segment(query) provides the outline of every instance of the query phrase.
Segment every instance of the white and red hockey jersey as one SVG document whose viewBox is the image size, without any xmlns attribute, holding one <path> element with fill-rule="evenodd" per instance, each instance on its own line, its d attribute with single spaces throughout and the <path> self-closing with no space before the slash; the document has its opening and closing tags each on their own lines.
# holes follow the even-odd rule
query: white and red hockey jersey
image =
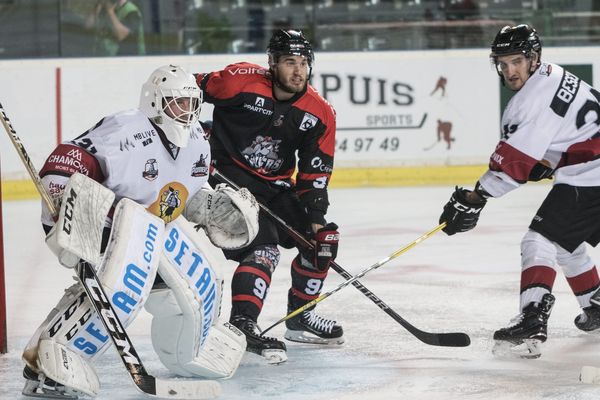
<svg viewBox="0 0 600 400">
<path fill-rule="evenodd" d="M 203 186 L 208 186 L 210 159 L 210 147 L 205 133 L 199 122 L 193 126 L 188 146 L 184 148 L 177 148 L 171 145 L 143 113 L 137 109 L 118 113 L 105 117 L 92 128 L 74 140 L 62 143 L 48 157 L 40 173 L 41 179 L 51 196 L 60 196 L 66 185 L 69 176 L 76 172 L 80 172 L 101 183 L 116 194 L 115 203 L 122 198 L 129 198 L 146 207 L 148 211 L 168 222 L 180 215 L 188 199 Z M 42 215 L 42 221 L 46 226 L 55 224 L 45 206 Z"/>
<path fill-rule="evenodd" d="M 498 197 L 533 179 L 532 174 L 538 162 L 554 170 L 554 184 L 568 184 L 574 186 L 600 186 L 600 93 L 585 82 L 556 64 L 543 63 L 531 76 L 508 104 L 503 114 L 501 123 L 502 137 L 490 159 L 489 169 L 480 179 L 480 183 L 484 189 L 494 197 Z"/>
</svg>

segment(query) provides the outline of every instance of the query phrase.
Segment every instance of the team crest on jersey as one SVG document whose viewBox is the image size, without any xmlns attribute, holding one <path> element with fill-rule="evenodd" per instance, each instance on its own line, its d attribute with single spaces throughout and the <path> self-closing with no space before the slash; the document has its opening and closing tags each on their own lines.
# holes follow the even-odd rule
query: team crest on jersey
<svg viewBox="0 0 600 400">
<path fill-rule="evenodd" d="M 191 176 L 196 177 L 202 177 L 207 175 L 208 173 L 208 166 L 206 161 L 208 157 L 207 155 L 201 154 L 200 159 L 193 164 L 191 172 Z"/>
<path fill-rule="evenodd" d="M 257 97 L 255 101 L 255 105 L 258 107 L 264 107 L 264 103 L 265 99 L 262 97 Z"/>
<path fill-rule="evenodd" d="M 278 170 L 281 166 L 283 162 L 278 156 L 280 140 L 275 140 L 269 136 L 259 136 L 252 142 L 253 143 L 241 152 L 244 157 L 250 166 L 262 173 L 267 173 Z"/>
<path fill-rule="evenodd" d="M 151 181 L 155 180 L 158 176 L 158 170 L 157 163 L 156 159 L 149 159 L 146 163 L 142 174 L 143 178 L 147 179 L 147 180 Z"/>
<path fill-rule="evenodd" d="M 317 124 L 318 120 L 315 116 L 309 113 L 305 113 L 302 121 L 299 127 L 300 131 L 307 131 L 311 129 Z"/>
<path fill-rule="evenodd" d="M 188 196 L 188 192 L 184 185 L 178 182 L 172 182 L 165 185 L 159 192 L 159 198 L 148 207 L 148 211 L 153 214 L 156 215 L 162 219 L 167 223 L 172 221 L 180 215 L 187 201 Z"/>
</svg>

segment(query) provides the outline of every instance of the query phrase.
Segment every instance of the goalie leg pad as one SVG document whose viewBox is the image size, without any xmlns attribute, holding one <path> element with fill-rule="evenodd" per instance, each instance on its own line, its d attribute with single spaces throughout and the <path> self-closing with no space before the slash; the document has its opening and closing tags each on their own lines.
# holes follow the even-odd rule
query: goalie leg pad
<svg viewBox="0 0 600 400">
<path fill-rule="evenodd" d="M 153 346 L 161 361 L 169 370 L 181 376 L 189 377 L 222 378 L 230 377 L 236 370 L 245 349 L 245 338 L 236 336 L 235 329 L 223 328 L 217 324 L 222 293 L 221 271 L 218 265 L 221 260 L 214 255 L 217 253 L 202 232 L 196 232 L 185 218 L 181 217 L 168 224 L 163 256 L 159 265 L 159 273 L 171 290 L 153 291 L 146 305 L 147 310 L 153 315 L 152 328 L 152 340 Z"/>
<path fill-rule="evenodd" d="M 41 340 L 39 344 L 39 369 L 45 376 L 73 391 L 95 397 L 98 393 L 100 385 L 97 375 L 91 363 L 80 356 L 63 345 L 52 340 Z"/>
<path fill-rule="evenodd" d="M 125 328 L 134 320 L 146 301 L 156 274 L 163 240 L 164 226 L 162 220 L 146 212 L 144 208 L 131 200 L 123 199 L 118 204 L 115 212 L 113 227 L 107 248 L 97 275 L 122 323 Z M 38 338 L 55 341 L 86 360 L 97 357 L 110 346 L 110 338 L 83 289 L 80 285 L 76 284 L 69 288 L 45 322 Z M 32 367 L 32 350 L 37 347 L 35 336 L 26 349 L 24 356 L 28 364 Z"/>
<path fill-rule="evenodd" d="M 228 322 L 221 323 L 223 324 L 218 323 L 212 327 L 205 343 L 201 350 L 195 358 L 193 362 L 187 364 L 187 369 L 195 375 L 204 376 L 210 378 L 230 378 L 236 371 L 244 355 L 247 344 L 246 337 L 240 330 Z"/>
<path fill-rule="evenodd" d="M 259 228 L 258 221 L 259 206 L 253 196 L 247 189 L 243 188 L 237 191 L 227 185 L 221 184 L 214 190 L 204 188 L 195 193 L 188 202 L 184 210 L 184 216 L 190 221 L 203 227 L 211 242 L 216 246 L 223 249 L 237 249 L 247 246 L 255 238 Z"/>
</svg>

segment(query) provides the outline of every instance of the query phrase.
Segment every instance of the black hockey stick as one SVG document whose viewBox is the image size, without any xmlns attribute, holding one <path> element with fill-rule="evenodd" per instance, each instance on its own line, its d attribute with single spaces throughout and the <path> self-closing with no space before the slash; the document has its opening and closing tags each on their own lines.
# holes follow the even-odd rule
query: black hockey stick
<svg viewBox="0 0 600 400">
<path fill-rule="evenodd" d="M 99 281 L 93 266 L 84 260 L 80 260 L 77 269 L 77 277 L 87 294 L 96 312 L 100 318 L 118 352 L 121 359 L 128 372 L 130 377 L 138 389 L 148 395 L 176 399 L 212 399 L 220 394 L 220 384 L 216 381 L 168 380 L 160 380 L 147 373 L 130 339 L 107 297 Z M 10 139 L 18 153 L 42 198 L 46 203 L 53 216 L 58 216 L 57 206 L 45 189 L 38 174 L 29 157 L 20 139 L 7 116 L 3 107 L 0 102 L 0 119 Z"/>
<path fill-rule="evenodd" d="M 380 308 L 417 338 L 426 344 L 438 346 L 457 347 L 464 347 L 470 345 L 470 339 L 468 335 L 464 333 L 432 333 L 423 331 L 415 327 L 399 315 L 384 302 L 357 280 L 355 280 L 350 283 Z M 314 250 L 314 245 L 277 215 L 260 202 L 257 202 L 262 210 L 279 223 L 294 240 L 302 247 L 310 250 Z M 235 189 L 239 189 L 239 186 L 222 174 L 215 168 L 211 166 L 211 175 L 222 182 L 226 183 Z M 346 280 L 350 280 L 354 277 L 335 262 L 332 262 L 330 266 Z"/>
<path fill-rule="evenodd" d="M 264 335 L 273 328 L 279 324 L 294 317 L 304 311 L 307 310 L 325 299 L 361 278 L 371 271 L 380 267 L 404 253 L 442 229 L 446 226 L 446 222 L 444 222 L 432 230 L 422 235 L 410 243 L 404 246 L 387 257 L 360 272 L 351 278 L 338 285 L 337 287 L 323 294 L 311 301 L 288 314 L 266 329 L 262 331 L 261 335 Z"/>
</svg>

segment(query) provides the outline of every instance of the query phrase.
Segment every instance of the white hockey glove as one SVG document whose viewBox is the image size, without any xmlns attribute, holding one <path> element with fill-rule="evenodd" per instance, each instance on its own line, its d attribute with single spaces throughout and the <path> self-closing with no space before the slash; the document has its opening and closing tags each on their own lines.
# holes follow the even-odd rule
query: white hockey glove
<svg viewBox="0 0 600 400">
<path fill-rule="evenodd" d="M 62 265 L 69 268 L 74 268 L 81 258 L 97 266 L 100 261 L 101 240 L 106 217 L 114 200 L 115 195 L 111 190 L 82 174 L 76 173 L 70 177 L 64 192 L 57 222 L 46 237 L 46 243 Z"/>
<path fill-rule="evenodd" d="M 184 209 L 183 215 L 190 221 L 202 227 L 213 244 L 223 249 L 234 249 L 241 248 L 249 244 L 255 237 L 258 232 L 258 219 L 259 207 L 254 197 L 247 189 L 243 188 L 237 191 L 224 184 L 218 184 L 214 190 L 204 188 L 195 193 Z"/>
</svg>

